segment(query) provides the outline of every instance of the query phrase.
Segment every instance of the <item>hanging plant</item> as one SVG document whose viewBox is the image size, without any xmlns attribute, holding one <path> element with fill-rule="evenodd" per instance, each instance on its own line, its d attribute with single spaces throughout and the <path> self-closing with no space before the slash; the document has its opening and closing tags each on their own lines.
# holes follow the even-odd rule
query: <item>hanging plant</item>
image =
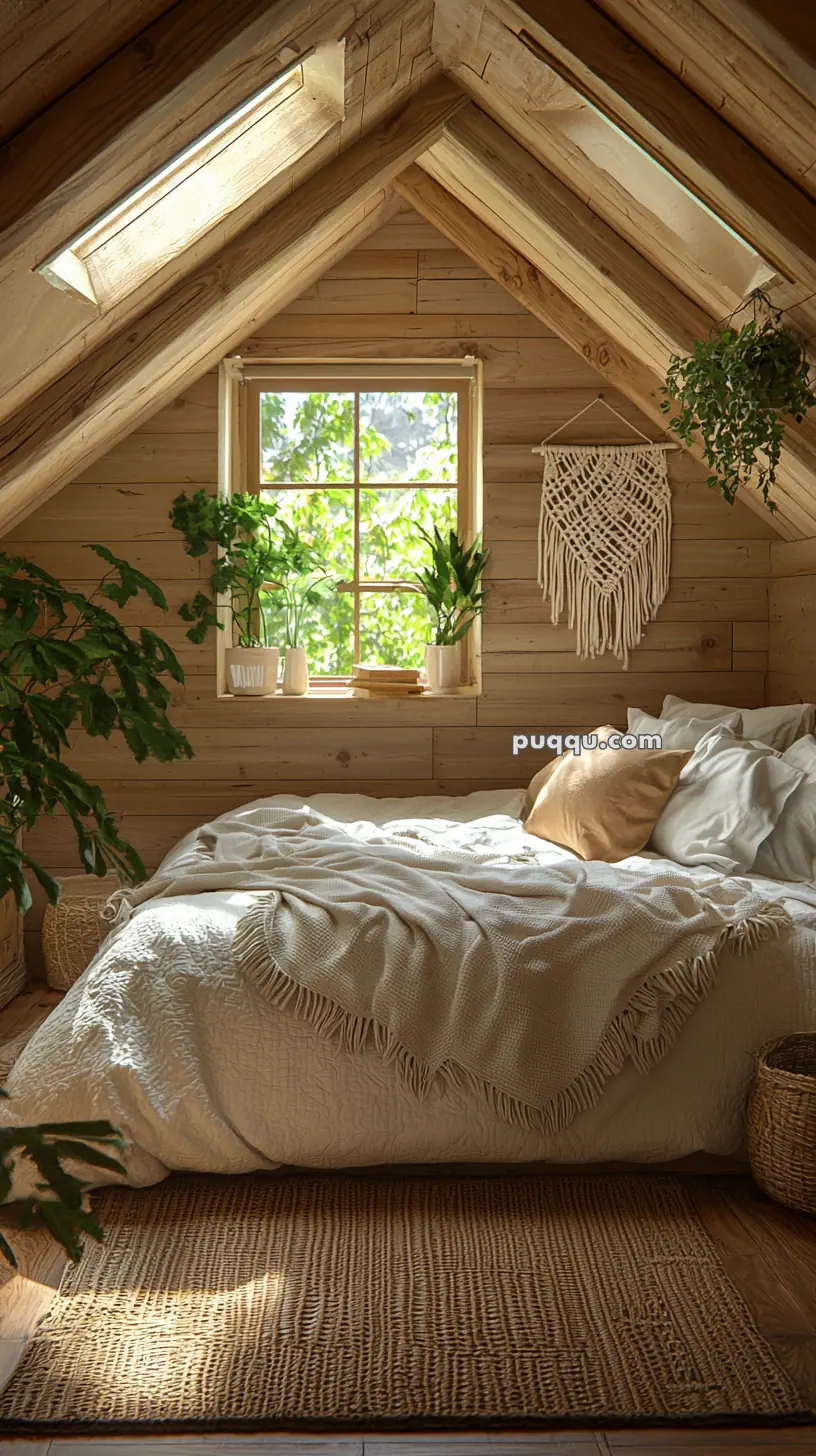
<svg viewBox="0 0 816 1456">
<path fill-rule="evenodd" d="M 668 397 L 660 406 L 664 414 L 676 409 L 668 426 L 685 443 L 692 444 L 698 434 L 702 439 L 706 462 L 711 470 L 707 485 L 718 489 L 731 505 L 740 486 L 755 485 L 771 512 L 776 508 L 771 496 L 780 457 L 786 416 L 792 416 L 798 424 L 816 401 L 808 382 L 809 369 L 804 339 L 780 321 L 781 311 L 773 309 L 765 295 L 757 290 L 753 295 L 754 317 L 738 331 L 729 324 L 714 338 L 695 342 L 691 356 L 672 356 L 666 382 Z"/>
</svg>

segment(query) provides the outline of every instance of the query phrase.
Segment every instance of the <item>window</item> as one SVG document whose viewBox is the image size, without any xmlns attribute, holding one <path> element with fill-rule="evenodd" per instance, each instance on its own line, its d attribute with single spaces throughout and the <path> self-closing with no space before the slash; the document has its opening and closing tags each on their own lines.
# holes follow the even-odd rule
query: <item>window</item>
<svg viewBox="0 0 816 1456">
<path fill-rule="evenodd" d="M 316 144 L 344 116 L 344 42 L 319 45 L 216 124 L 39 268 L 50 283 L 104 306 L 125 295 L 212 228 L 220 220 Z"/>
<path fill-rule="evenodd" d="M 341 681 L 350 677 L 353 662 L 366 661 L 423 667 L 430 618 L 413 573 L 429 556 L 422 530 L 458 528 L 465 532 L 478 528 L 474 435 L 479 374 L 472 360 L 450 365 L 368 368 L 300 371 L 294 375 L 251 366 L 246 386 L 247 486 L 277 503 L 280 518 L 299 530 L 320 552 L 336 589 L 306 613 L 304 637 L 312 680 Z M 282 642 L 282 612 L 272 591 L 262 605 L 269 645 Z"/>
</svg>

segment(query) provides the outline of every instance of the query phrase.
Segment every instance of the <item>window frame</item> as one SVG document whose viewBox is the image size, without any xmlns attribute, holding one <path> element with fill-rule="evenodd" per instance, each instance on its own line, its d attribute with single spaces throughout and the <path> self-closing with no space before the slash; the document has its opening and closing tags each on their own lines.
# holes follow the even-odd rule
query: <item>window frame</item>
<svg viewBox="0 0 816 1456">
<path fill-rule="evenodd" d="M 470 355 L 451 360 L 435 358 L 405 361 L 278 360 L 274 361 L 245 360 L 237 355 L 223 361 L 219 423 L 224 425 L 219 473 L 219 492 L 227 496 L 234 491 L 321 488 L 319 484 L 265 482 L 261 479 L 260 394 L 290 390 L 303 393 L 323 390 L 350 393 L 396 391 L 437 391 L 457 394 L 457 482 L 415 482 L 418 488 L 432 484 L 457 491 L 457 529 L 468 540 L 482 528 L 482 361 Z M 355 549 L 353 581 L 341 589 L 355 593 L 355 644 L 358 640 L 360 601 L 366 592 L 405 591 L 410 581 L 359 582 L 359 499 L 361 490 L 378 483 L 361 480 L 356 449 L 353 481 L 338 486 L 355 491 Z M 457 696 L 481 692 L 481 626 L 479 617 L 462 642 L 462 685 Z M 314 681 L 312 696 L 350 690 L 350 677 L 322 677 Z M 224 677 L 219 655 L 219 694 L 225 693 Z M 383 487 L 410 487 L 413 482 L 382 482 Z M 229 619 L 229 603 L 220 603 L 222 614 Z"/>
</svg>

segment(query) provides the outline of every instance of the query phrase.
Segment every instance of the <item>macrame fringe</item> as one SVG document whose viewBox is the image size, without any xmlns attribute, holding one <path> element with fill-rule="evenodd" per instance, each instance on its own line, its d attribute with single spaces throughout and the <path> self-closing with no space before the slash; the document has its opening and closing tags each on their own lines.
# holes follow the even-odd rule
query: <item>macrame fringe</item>
<svg viewBox="0 0 816 1456">
<path fill-rule="evenodd" d="M 327 996 L 290 978 L 270 957 L 265 927 L 265 906 L 262 900 L 239 921 L 234 942 L 234 960 L 274 1006 L 293 1011 L 320 1035 L 333 1040 L 354 1055 L 373 1045 L 385 1064 L 394 1066 L 400 1083 L 419 1100 L 424 1100 L 434 1085 L 471 1089 L 500 1120 L 533 1131 L 556 1135 L 570 1125 L 579 1114 L 596 1106 L 608 1081 L 631 1059 L 639 1073 L 646 1074 L 667 1054 L 694 1009 L 712 991 L 721 953 L 726 948 L 744 956 L 793 925 L 789 913 L 777 902 L 766 902 L 750 917 L 725 926 L 709 950 L 651 976 L 639 987 L 624 1010 L 610 1023 L 589 1066 L 543 1108 L 535 1107 L 451 1061 L 434 1069 L 408 1051 L 382 1022 L 346 1011 Z M 644 1038 L 639 1031 L 641 1021 L 665 997 L 670 998 L 660 1012 L 660 1030 L 655 1036 Z"/>
<path fill-rule="evenodd" d="M 546 447 L 538 535 L 538 581 L 545 599 L 550 598 L 552 623 L 560 621 L 566 610 L 569 628 L 576 630 L 578 656 L 591 659 L 609 650 L 628 667 L 629 653 L 641 640 L 646 623 L 653 619 L 669 588 L 671 545 L 671 501 L 663 451 L 653 446 L 574 447 Z M 618 519 L 617 533 L 610 527 Z"/>
</svg>

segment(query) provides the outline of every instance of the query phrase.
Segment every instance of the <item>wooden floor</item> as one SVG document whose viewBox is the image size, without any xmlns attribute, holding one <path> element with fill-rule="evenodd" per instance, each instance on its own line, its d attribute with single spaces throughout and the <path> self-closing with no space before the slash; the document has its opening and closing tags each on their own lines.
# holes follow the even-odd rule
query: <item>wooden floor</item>
<svg viewBox="0 0 816 1456">
<path fill-rule="evenodd" d="M 3 1442 L 0 1424 L 0 1456 L 81 1456 L 85 1449 L 98 1456 L 217 1456 L 438 1456 L 629 1456 L 734 1456 L 773 1456 L 790 1451 L 816 1456 L 816 1423 L 809 1427 L 729 1430 L 624 1430 L 486 1434 L 304 1436 L 300 1435 L 175 1437 Z M 709 1177 L 683 1175 L 702 1219 L 721 1252 L 726 1268 L 745 1299 L 760 1330 L 810 1405 L 816 1408 L 816 1220 L 789 1211 L 765 1198 L 746 1175 L 723 1174 Z M 43 1231 L 14 1232 L 13 1239 L 20 1266 L 16 1274 L 0 1268 L 0 1389 L 15 1369 L 32 1334 L 54 1296 L 66 1261 Z M 0 1014 L 0 1062 L 3 1044 L 38 1025 L 60 997 L 44 988 L 17 999 Z M 12 1228 L 12 1216 L 0 1211 L 0 1227 Z"/>
</svg>

